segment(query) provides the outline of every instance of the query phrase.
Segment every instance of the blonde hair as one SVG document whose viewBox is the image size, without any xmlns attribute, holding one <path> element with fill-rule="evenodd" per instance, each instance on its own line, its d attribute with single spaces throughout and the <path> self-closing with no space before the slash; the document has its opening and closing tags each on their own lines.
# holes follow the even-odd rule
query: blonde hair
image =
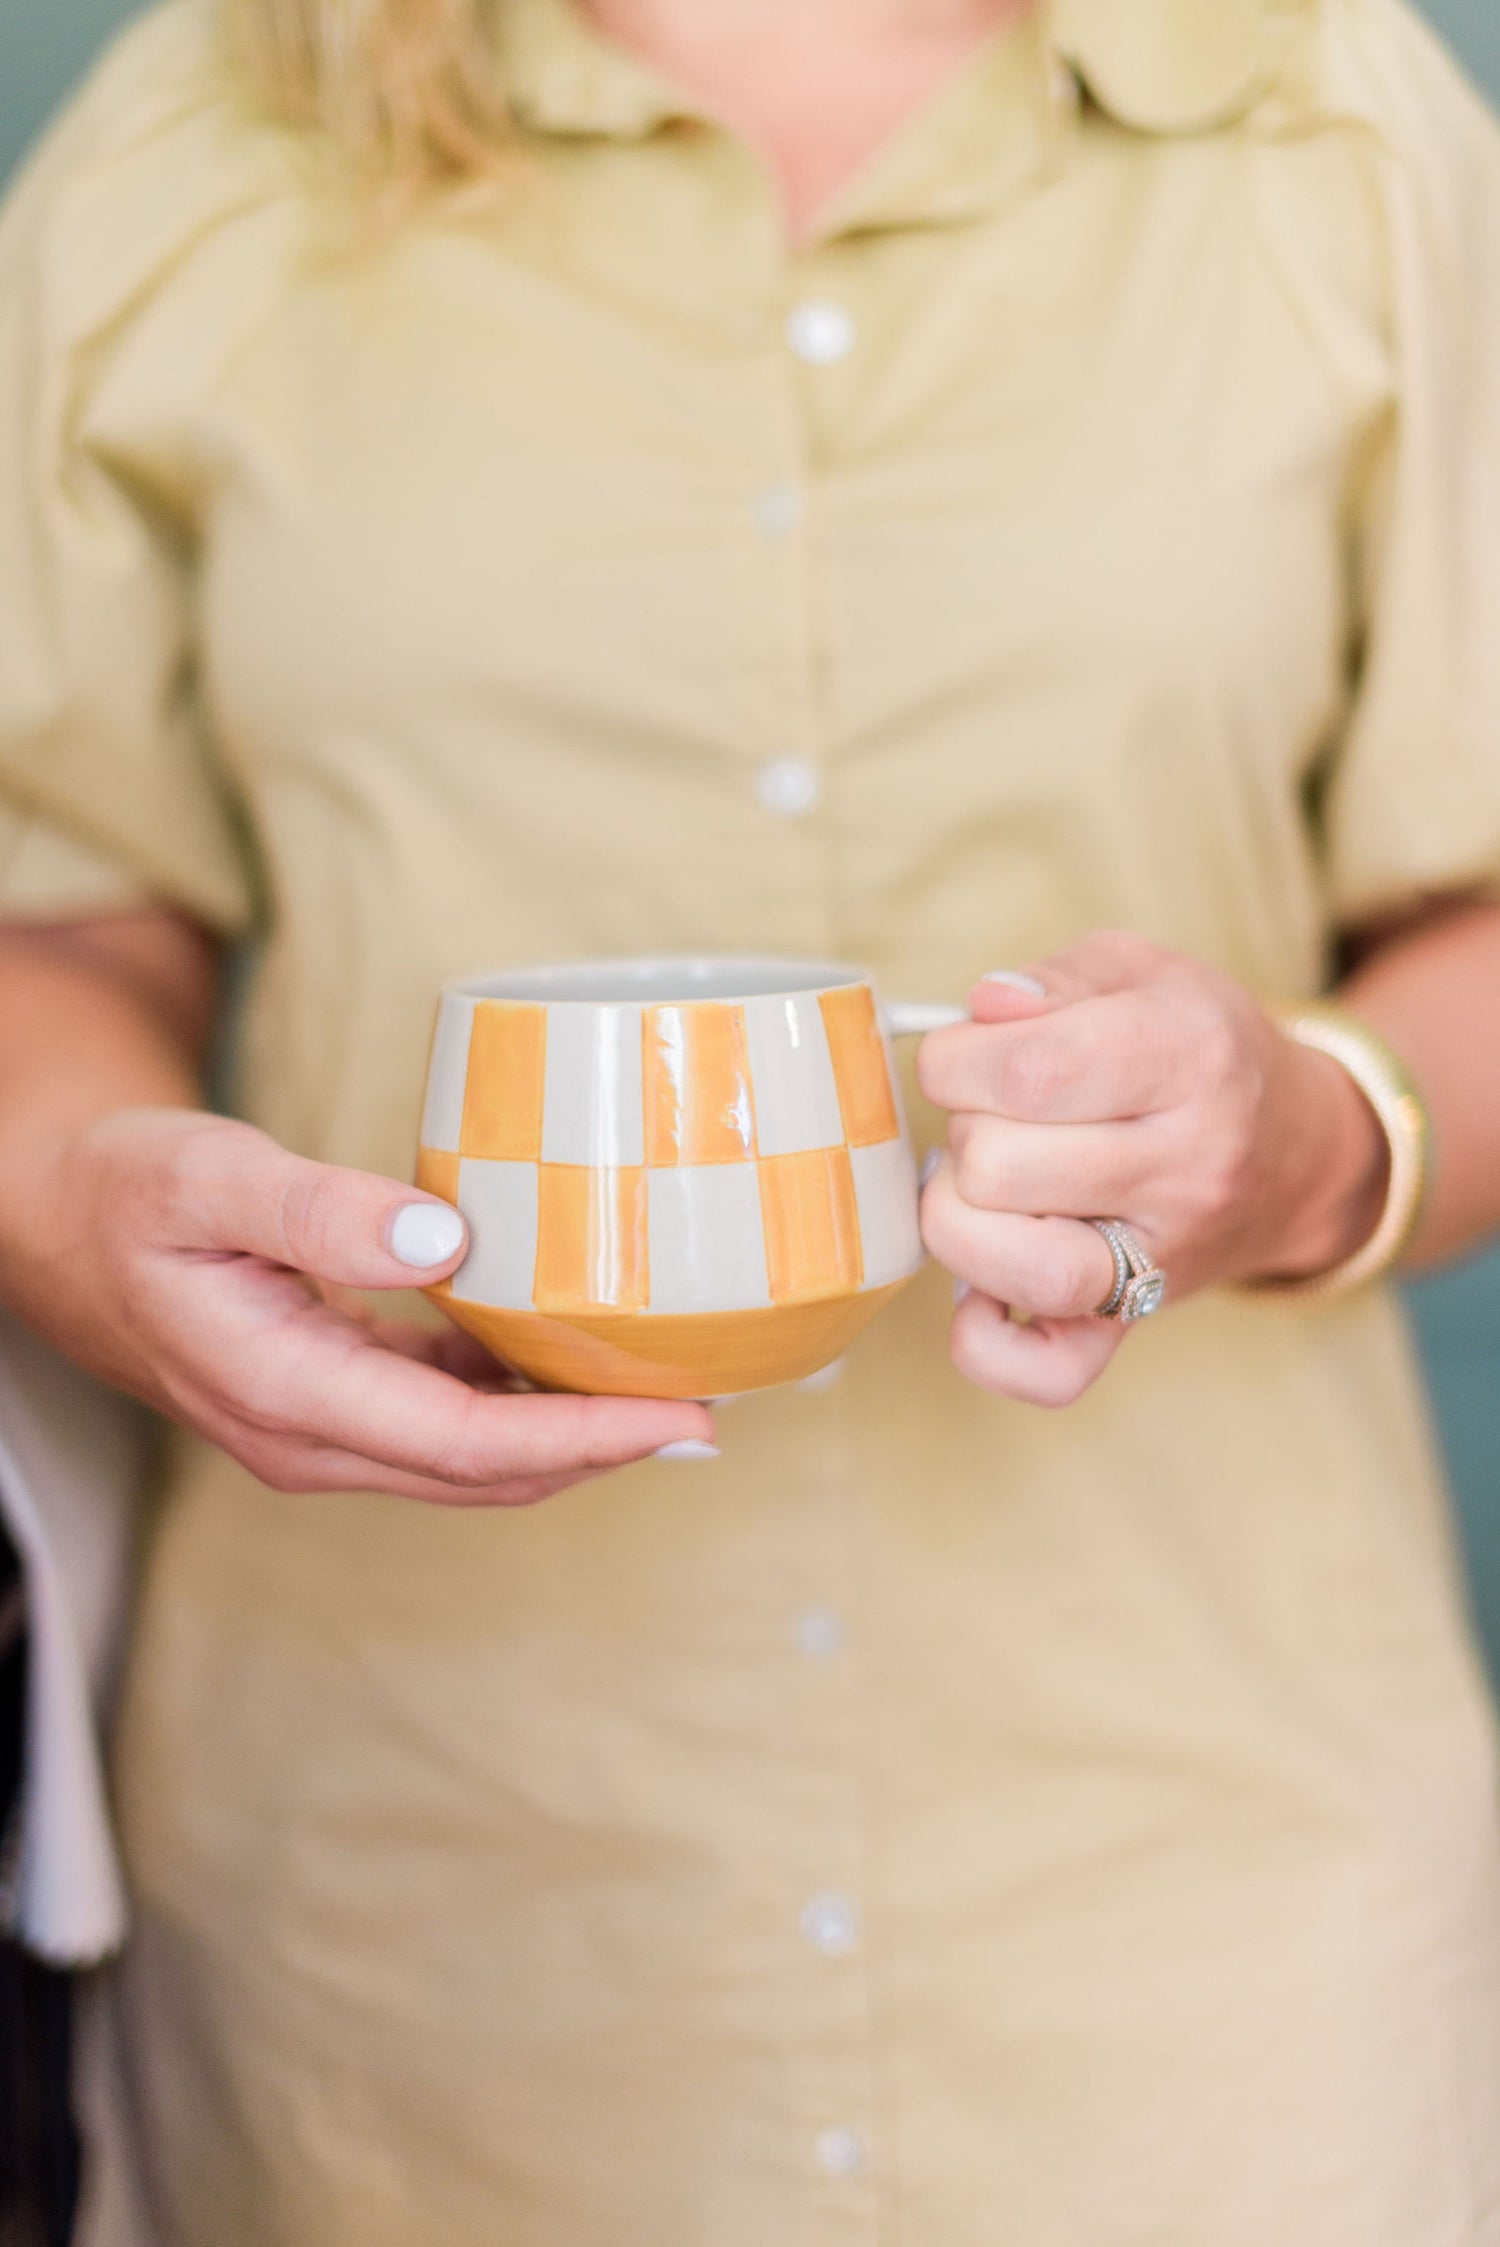
<svg viewBox="0 0 1500 2247">
<path fill-rule="evenodd" d="M 232 56 L 258 96 L 278 116 L 317 129 L 368 170 L 402 189 L 477 181 L 498 170 L 507 124 L 487 10 L 498 0 L 221 0 Z"/>
</svg>

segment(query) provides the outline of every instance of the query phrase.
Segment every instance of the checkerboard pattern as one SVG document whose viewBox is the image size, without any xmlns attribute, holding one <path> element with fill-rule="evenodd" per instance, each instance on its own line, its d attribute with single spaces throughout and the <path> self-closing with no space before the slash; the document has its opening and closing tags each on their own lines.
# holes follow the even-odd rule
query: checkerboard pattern
<svg viewBox="0 0 1500 2247">
<path fill-rule="evenodd" d="M 823 992 L 725 1002 L 608 1006 L 445 997 L 435 1038 L 417 1176 L 420 1186 L 457 1204 L 469 1221 L 474 1247 L 451 1285 L 455 1300 L 562 1316 L 607 1310 L 666 1314 L 765 1308 L 883 1287 L 920 1265 L 916 1181 L 889 1050 L 868 985 L 855 984 Z"/>
</svg>

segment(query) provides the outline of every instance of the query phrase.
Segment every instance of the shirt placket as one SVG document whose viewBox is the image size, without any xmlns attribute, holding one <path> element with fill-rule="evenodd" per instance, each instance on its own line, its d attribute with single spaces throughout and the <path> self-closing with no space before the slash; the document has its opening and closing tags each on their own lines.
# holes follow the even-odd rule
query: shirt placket
<svg viewBox="0 0 1500 2247">
<path fill-rule="evenodd" d="M 828 285 L 817 258 L 784 251 L 768 191 L 762 182 L 766 219 L 752 312 L 745 316 L 760 407 L 755 417 L 756 442 L 742 489 L 742 520 L 753 547 L 752 580 L 759 588 L 760 660 L 766 671 L 758 721 L 744 740 L 747 841 L 767 934 L 780 947 L 828 956 L 838 932 L 832 861 L 837 806 L 830 800 L 831 764 L 825 671 L 829 636 L 824 616 L 820 550 L 826 532 L 822 488 L 825 423 L 838 410 L 841 378 L 855 335 L 853 315 Z"/>
<path fill-rule="evenodd" d="M 809 2240 L 868 2244 L 895 2240 L 893 2157 L 880 2112 L 876 1960 L 881 1931 L 869 1792 L 867 1642 L 862 1600 L 861 1523 L 840 1365 L 804 1384 L 796 1440 L 787 1447 L 795 1482 L 778 1637 L 780 1664 L 790 1665 L 793 1726 L 788 1748 L 785 1921 L 795 2034 L 790 2059 L 798 2162 L 809 2180 Z M 826 668 L 831 637 L 825 613 L 826 482 L 857 366 L 861 326 L 837 243 L 777 254 L 761 343 L 769 397 L 767 475 L 753 503 L 785 691 L 784 732 L 755 766 L 754 796 L 772 850 L 805 889 L 805 935 L 825 951 L 835 944 L 837 819 Z"/>
<path fill-rule="evenodd" d="M 878 2013 L 879 1880 L 873 1850 L 868 1741 L 870 1693 L 859 1510 L 851 1495 L 852 1449 L 845 1420 L 844 1368 L 837 1364 L 806 1383 L 791 1404 L 785 1485 L 777 1501 L 784 1528 L 766 1654 L 783 1683 L 773 1698 L 788 1728 L 779 1762 L 783 1776 L 768 1893 L 778 1893 L 788 2028 L 789 2164 L 805 2182 L 806 2241 L 862 2247 L 895 2241 L 893 2151 L 881 2106 Z"/>
</svg>

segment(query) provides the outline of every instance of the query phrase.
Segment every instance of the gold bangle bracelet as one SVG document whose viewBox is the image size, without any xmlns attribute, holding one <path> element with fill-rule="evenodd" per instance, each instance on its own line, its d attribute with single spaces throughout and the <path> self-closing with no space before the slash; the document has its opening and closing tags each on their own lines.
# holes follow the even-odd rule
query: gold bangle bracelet
<svg viewBox="0 0 1500 2247">
<path fill-rule="evenodd" d="M 1389 1179 L 1383 1214 L 1369 1238 L 1351 1257 L 1324 1274 L 1255 1283 L 1262 1291 L 1311 1297 L 1345 1293 L 1384 1276 L 1397 1265 L 1418 1224 L 1430 1175 L 1432 1130 L 1427 1108 L 1405 1065 L 1380 1036 L 1355 1017 L 1332 1005 L 1308 1005 L 1271 1011 L 1283 1033 L 1297 1043 L 1331 1058 L 1351 1077 L 1375 1113 L 1385 1135 L 1389 1156 Z"/>
</svg>

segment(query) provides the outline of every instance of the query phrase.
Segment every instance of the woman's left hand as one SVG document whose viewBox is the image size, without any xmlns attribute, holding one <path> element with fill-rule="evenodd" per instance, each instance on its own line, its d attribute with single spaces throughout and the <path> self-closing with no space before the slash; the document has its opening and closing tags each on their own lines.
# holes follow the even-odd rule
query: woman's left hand
<svg viewBox="0 0 1500 2247">
<path fill-rule="evenodd" d="M 970 994 L 971 1023 L 930 1034 L 918 1058 L 924 1095 L 950 1114 L 948 1151 L 923 1193 L 922 1224 L 927 1248 L 968 1288 L 955 1311 L 951 1351 L 960 1370 L 982 1387 L 1046 1406 L 1073 1403 L 1105 1369 L 1128 1328 L 1093 1315 L 1114 1289 L 1114 1255 L 1089 1218 L 1121 1219 L 1165 1272 L 1169 1303 L 1209 1285 L 1328 1270 L 1354 1252 L 1378 1222 L 1387 1175 L 1384 1134 L 1363 1096 L 1338 1064 L 1287 1039 L 1247 991 L 1219 972 L 1124 933 L 1097 932 L 1025 973 L 1041 990 L 985 979 Z"/>
</svg>

